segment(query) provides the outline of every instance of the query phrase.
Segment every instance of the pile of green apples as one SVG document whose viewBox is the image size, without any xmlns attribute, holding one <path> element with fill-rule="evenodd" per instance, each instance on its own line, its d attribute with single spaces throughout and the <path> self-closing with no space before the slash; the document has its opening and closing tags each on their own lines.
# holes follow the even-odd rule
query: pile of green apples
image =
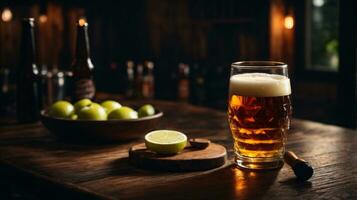
<svg viewBox="0 0 357 200">
<path fill-rule="evenodd" d="M 153 115 L 155 114 L 155 110 L 153 106 L 149 104 L 144 105 L 137 111 L 127 106 L 123 106 L 119 103 L 115 101 L 111 100 L 107 100 L 99 104 L 94 102 L 89 99 L 81 99 L 73 105 L 70 102 L 62 100 L 56 102 L 50 106 L 48 113 L 50 117 L 67 119 L 78 120 L 96 120 L 96 121 L 120 119 L 135 119 Z"/>
</svg>

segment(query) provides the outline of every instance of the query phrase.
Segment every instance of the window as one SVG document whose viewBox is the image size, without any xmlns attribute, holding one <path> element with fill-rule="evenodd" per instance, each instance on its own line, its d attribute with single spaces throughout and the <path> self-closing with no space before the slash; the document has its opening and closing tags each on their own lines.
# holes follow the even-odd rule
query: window
<svg viewBox="0 0 357 200">
<path fill-rule="evenodd" d="M 330 72 L 338 71 L 339 58 L 338 47 L 339 43 L 338 38 L 338 20 L 339 0 L 307 0 L 306 9 L 306 42 L 305 46 L 306 58 L 306 66 L 308 70 L 323 71 L 332 71 Z"/>
</svg>

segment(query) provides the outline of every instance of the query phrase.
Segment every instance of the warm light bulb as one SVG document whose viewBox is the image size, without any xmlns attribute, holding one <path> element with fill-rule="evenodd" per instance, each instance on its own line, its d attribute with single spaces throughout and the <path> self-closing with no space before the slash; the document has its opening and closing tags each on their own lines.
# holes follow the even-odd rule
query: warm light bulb
<svg viewBox="0 0 357 200">
<path fill-rule="evenodd" d="M 325 1 L 323 0 L 313 0 L 312 3 L 315 7 L 322 7 L 325 3 Z"/>
<path fill-rule="evenodd" d="M 9 8 L 5 8 L 2 13 L 1 15 L 1 19 L 5 22 L 9 22 L 12 18 L 13 15 L 12 14 L 11 10 Z"/>
<path fill-rule="evenodd" d="M 40 23 L 46 23 L 47 21 L 47 16 L 45 15 L 40 15 L 39 18 Z"/>
<path fill-rule="evenodd" d="M 81 26 L 85 26 L 86 24 L 86 20 L 84 18 L 80 18 L 82 19 L 79 19 L 78 24 Z"/>
<path fill-rule="evenodd" d="M 286 16 L 284 19 L 284 27 L 287 29 L 292 29 L 294 26 L 294 18 L 291 16 Z"/>
</svg>

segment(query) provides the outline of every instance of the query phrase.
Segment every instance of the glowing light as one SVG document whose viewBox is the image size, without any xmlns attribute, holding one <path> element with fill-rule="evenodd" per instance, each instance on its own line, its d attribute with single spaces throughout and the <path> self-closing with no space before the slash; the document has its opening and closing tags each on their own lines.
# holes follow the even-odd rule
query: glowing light
<svg viewBox="0 0 357 200">
<path fill-rule="evenodd" d="M 11 21 L 11 20 L 13 16 L 13 15 L 10 9 L 9 8 L 5 8 L 2 13 L 1 15 L 1 19 L 5 22 L 7 22 Z"/>
<path fill-rule="evenodd" d="M 85 19 L 84 18 L 80 18 L 82 19 L 79 19 L 78 24 L 81 26 L 85 26 L 87 23 Z"/>
<path fill-rule="evenodd" d="M 251 171 L 251 172 L 248 173 L 248 176 L 252 178 L 252 177 L 256 177 L 257 176 L 256 172 Z"/>
<path fill-rule="evenodd" d="M 291 16 L 286 16 L 284 19 L 284 27 L 287 29 L 292 29 L 294 26 L 294 18 Z"/>
<path fill-rule="evenodd" d="M 323 0 L 313 0 L 312 2 L 313 6 L 318 7 L 322 7 L 325 3 L 325 1 Z"/>
<path fill-rule="evenodd" d="M 39 18 L 40 23 L 46 23 L 48 18 L 47 17 L 46 15 L 40 15 Z"/>
</svg>

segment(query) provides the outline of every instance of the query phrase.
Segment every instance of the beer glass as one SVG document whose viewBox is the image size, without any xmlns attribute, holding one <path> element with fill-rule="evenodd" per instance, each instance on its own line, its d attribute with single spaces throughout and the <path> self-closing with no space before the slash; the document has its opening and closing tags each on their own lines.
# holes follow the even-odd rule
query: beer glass
<svg viewBox="0 0 357 200">
<path fill-rule="evenodd" d="M 287 134 L 290 125 L 291 109 L 291 100 L 290 96 L 291 92 L 290 81 L 286 64 L 280 62 L 266 61 L 247 61 L 243 62 L 236 62 L 231 65 L 231 71 L 229 84 L 228 117 L 230 128 L 234 141 L 235 163 L 242 168 L 255 169 L 269 169 L 278 168 L 283 165 L 283 156 L 285 149 Z"/>
</svg>

